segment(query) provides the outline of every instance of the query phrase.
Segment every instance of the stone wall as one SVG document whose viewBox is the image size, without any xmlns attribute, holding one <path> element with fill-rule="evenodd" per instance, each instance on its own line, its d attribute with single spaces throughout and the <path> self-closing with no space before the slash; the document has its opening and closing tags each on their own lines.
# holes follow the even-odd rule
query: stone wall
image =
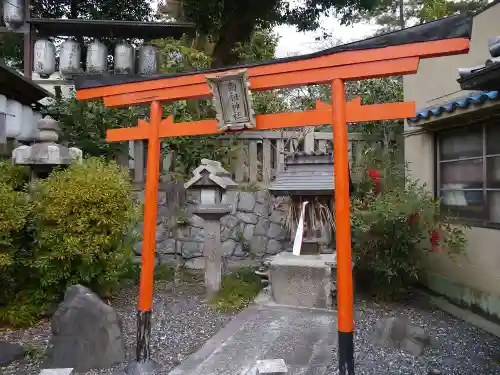
<svg viewBox="0 0 500 375">
<path fill-rule="evenodd" d="M 242 259 L 250 256 L 257 257 L 276 254 L 284 250 L 290 250 L 292 245 L 284 228 L 286 204 L 286 200 L 273 197 L 265 191 L 239 191 L 235 190 L 226 192 L 223 197 L 223 203 L 233 205 L 233 212 L 221 219 L 221 247 L 223 256 L 233 259 Z M 193 215 L 187 217 L 188 224 L 175 236 L 169 233 L 167 224 L 170 214 L 166 204 L 165 193 L 159 192 L 159 202 L 156 241 L 156 249 L 159 262 L 164 263 L 172 262 L 175 257 L 176 244 L 179 253 L 185 261 L 202 256 L 202 246 L 204 238 L 203 221 L 200 217 Z M 199 192 L 189 192 L 187 198 L 188 210 L 199 203 Z M 141 251 L 141 243 L 135 252 L 139 255 Z"/>
</svg>

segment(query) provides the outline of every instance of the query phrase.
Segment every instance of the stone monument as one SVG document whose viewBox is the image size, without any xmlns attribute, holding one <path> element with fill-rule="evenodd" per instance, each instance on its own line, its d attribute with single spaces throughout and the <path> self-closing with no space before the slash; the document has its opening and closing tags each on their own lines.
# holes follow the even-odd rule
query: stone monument
<svg viewBox="0 0 500 375">
<path fill-rule="evenodd" d="M 219 162 L 206 159 L 202 159 L 201 165 L 193 171 L 193 177 L 183 185 L 187 189 L 198 189 L 200 192 L 200 204 L 192 209 L 192 213 L 204 219 L 204 230 L 205 236 L 203 244 L 203 256 L 205 260 L 205 285 L 208 295 L 212 295 L 220 290 L 222 274 L 222 260 L 220 219 L 232 211 L 232 205 L 222 203 L 222 197 L 224 192 L 229 189 L 235 188 L 237 185 L 232 179 L 231 173 L 224 169 Z"/>
</svg>

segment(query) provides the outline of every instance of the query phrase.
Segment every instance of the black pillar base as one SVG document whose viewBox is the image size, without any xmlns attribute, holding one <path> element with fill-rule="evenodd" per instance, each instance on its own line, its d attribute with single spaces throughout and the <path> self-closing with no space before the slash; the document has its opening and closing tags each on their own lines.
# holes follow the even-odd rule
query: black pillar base
<svg viewBox="0 0 500 375">
<path fill-rule="evenodd" d="M 150 311 L 138 311 L 137 316 L 137 332 L 136 361 L 132 362 L 126 367 L 125 372 L 130 375 L 154 375 L 155 370 L 158 366 L 156 362 L 150 359 L 150 346 L 151 324 L 151 316 L 152 312 Z"/>
<path fill-rule="evenodd" d="M 354 375 L 354 351 L 353 336 L 353 332 L 344 332 L 338 331 L 338 343 L 339 375 Z"/>
</svg>

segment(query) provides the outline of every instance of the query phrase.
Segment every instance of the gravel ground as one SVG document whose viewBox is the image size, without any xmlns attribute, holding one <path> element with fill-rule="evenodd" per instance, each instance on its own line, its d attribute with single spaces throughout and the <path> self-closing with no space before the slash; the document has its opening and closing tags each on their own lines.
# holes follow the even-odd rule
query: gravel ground
<svg viewBox="0 0 500 375">
<path fill-rule="evenodd" d="M 358 300 L 356 306 L 356 325 L 355 340 L 356 362 L 356 375 L 427 375 L 430 369 L 439 369 L 443 375 L 500 375 L 500 339 L 448 314 L 427 302 L 427 298 L 423 296 L 415 296 L 407 303 L 401 303 L 379 304 L 365 300 Z M 431 347 L 427 348 L 422 356 L 417 358 L 393 349 L 376 347 L 372 344 L 373 327 L 382 317 L 405 316 L 410 323 L 424 328 L 431 337 L 432 343 Z"/>
<path fill-rule="evenodd" d="M 188 284 L 175 287 L 170 283 L 160 281 L 155 284 L 155 296 L 153 302 L 153 310 L 151 344 L 152 357 L 160 364 L 158 374 L 166 374 L 183 360 L 187 356 L 194 352 L 200 347 L 221 328 L 232 319 L 233 315 L 217 313 L 205 303 L 204 298 L 203 287 L 195 284 Z M 0 368 L 0 375 L 38 375 L 44 351 L 50 338 L 50 321 L 44 321 L 36 326 L 25 330 L 9 331 L 0 331 L 0 338 L 12 342 L 22 343 L 30 347 L 31 358 L 17 362 L 5 368 Z M 110 302 L 121 318 L 126 348 L 129 357 L 133 358 L 135 353 L 136 303 L 138 292 L 137 286 L 122 289 L 121 293 Z M 126 362 L 109 369 L 90 371 L 84 375 L 121 375 Z"/>
<path fill-rule="evenodd" d="M 380 304 L 364 299 L 356 301 L 356 331 L 355 335 L 356 375 L 426 375 L 431 368 L 439 369 L 443 375 L 489 375 L 500 374 L 500 339 L 455 318 L 425 302 L 424 298 L 417 296 L 407 303 L 396 303 Z M 232 315 L 216 313 L 207 306 L 203 298 L 203 288 L 198 285 L 185 285 L 174 288 L 169 283 L 157 282 L 154 304 L 152 343 L 152 356 L 162 365 L 157 374 L 166 374 L 190 354 L 194 352 L 232 318 Z M 433 340 L 433 345 L 425 350 L 424 355 L 417 358 L 389 348 L 374 347 L 372 343 L 373 327 L 380 318 L 405 315 L 411 323 L 425 328 Z M 43 350 L 46 346 L 50 335 L 50 325 L 47 320 L 30 329 L 14 331 L 0 331 L 0 339 L 23 343 L 30 347 L 31 358 L 0 369 L 1 375 L 35 375 L 39 373 Z M 137 293 L 137 287 L 132 287 L 122 290 L 120 295 L 111 302 L 122 319 L 127 351 L 132 357 L 135 347 L 135 304 Z M 85 375 L 119 375 L 124 367 L 124 363 L 110 369 L 90 372 Z M 327 374 L 335 374 L 333 367 Z"/>
</svg>

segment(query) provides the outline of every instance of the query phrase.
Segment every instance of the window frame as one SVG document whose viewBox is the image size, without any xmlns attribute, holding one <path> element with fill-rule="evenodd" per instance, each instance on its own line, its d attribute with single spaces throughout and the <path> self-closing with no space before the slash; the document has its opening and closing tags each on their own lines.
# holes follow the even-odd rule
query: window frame
<svg viewBox="0 0 500 375">
<path fill-rule="evenodd" d="M 488 159 L 491 158 L 500 157 L 500 154 L 487 154 L 487 127 L 493 124 L 487 120 L 479 123 L 466 124 L 437 130 L 434 136 L 434 143 L 435 181 L 435 187 L 434 196 L 439 199 L 441 199 L 441 192 L 446 189 L 441 188 L 441 164 L 463 161 L 478 160 L 482 160 L 482 171 L 483 187 L 480 189 L 454 189 L 454 191 L 482 191 L 483 198 L 486 205 L 486 209 L 489 210 L 488 191 L 500 192 L 500 188 L 488 188 Z M 480 156 L 459 158 L 458 159 L 440 160 L 440 142 L 443 137 L 443 133 L 453 129 L 466 128 L 473 128 L 475 127 L 481 127 L 481 144 L 482 152 Z M 468 218 L 457 218 L 456 221 L 461 223 L 465 223 L 473 227 L 496 229 L 500 229 L 500 222 L 498 223 L 487 220 Z"/>
</svg>

